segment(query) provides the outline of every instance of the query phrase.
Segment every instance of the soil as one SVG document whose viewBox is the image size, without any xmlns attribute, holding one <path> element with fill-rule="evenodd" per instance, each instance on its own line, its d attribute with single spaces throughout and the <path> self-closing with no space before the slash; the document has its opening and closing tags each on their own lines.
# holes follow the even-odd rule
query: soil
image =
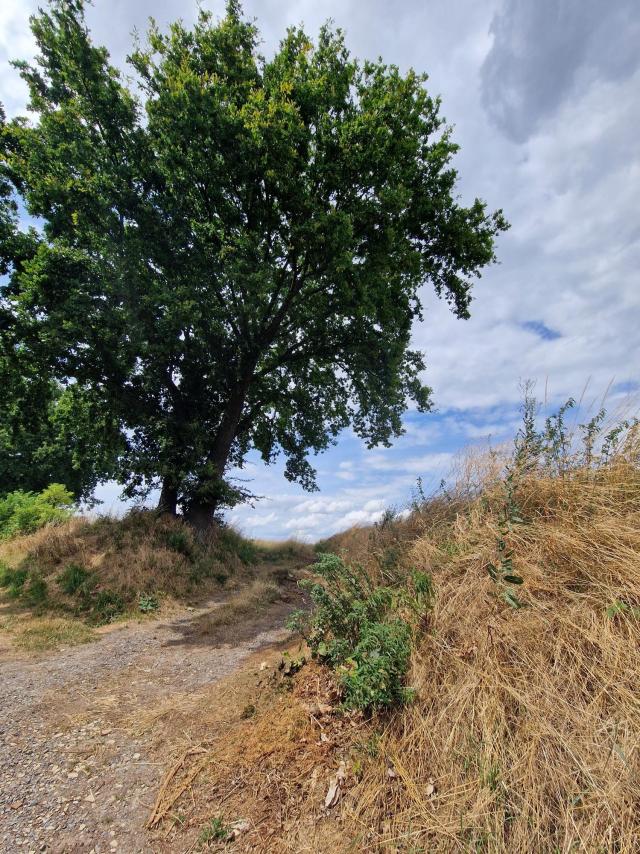
<svg viewBox="0 0 640 854">
<path fill-rule="evenodd" d="M 282 641 L 290 635 L 283 627 L 286 614 L 299 605 L 295 591 L 290 591 L 258 618 L 204 637 L 197 632 L 198 622 L 221 603 L 212 602 L 163 618 L 106 627 L 97 642 L 43 654 L 19 654 L 0 636 L 0 852 L 47 852 L 51 854 L 120 852 L 125 853 L 171 851 L 144 828 L 162 780 L 176 754 L 173 743 L 188 744 L 189 732 L 171 732 L 145 720 L 161 720 L 163 707 L 174 702 L 185 703 L 243 667 L 257 651 Z"/>
</svg>

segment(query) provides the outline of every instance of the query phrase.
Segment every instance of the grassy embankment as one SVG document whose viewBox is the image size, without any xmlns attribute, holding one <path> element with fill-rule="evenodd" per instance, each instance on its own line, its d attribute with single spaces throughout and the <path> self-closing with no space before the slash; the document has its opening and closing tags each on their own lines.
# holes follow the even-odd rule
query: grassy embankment
<svg viewBox="0 0 640 854">
<path fill-rule="evenodd" d="M 74 518 L 46 526 L 33 533 L 0 541 L 0 627 L 11 634 L 15 646 L 36 650 L 87 642 L 95 638 L 95 627 L 121 619 L 147 615 L 183 602 L 193 603 L 223 595 L 229 600 L 212 614 L 202 632 L 257 614 L 280 596 L 280 588 L 289 567 L 309 559 L 309 550 L 296 543 L 258 543 L 245 539 L 230 527 L 218 528 L 206 542 L 199 541 L 182 521 L 148 512 L 133 512 L 121 519 L 103 517 L 93 520 Z"/>
<path fill-rule="evenodd" d="M 375 588 L 403 590 L 416 571 L 429 574 L 434 592 L 420 621 L 412 625 L 412 651 L 404 683 L 407 702 L 375 712 L 344 707 L 354 670 L 353 657 L 332 670 L 323 654 L 288 679 L 268 670 L 245 698 L 253 712 L 248 720 L 238 714 L 196 762 L 184 761 L 164 788 L 151 823 L 179 836 L 191 828 L 216 826 L 219 833 L 200 838 L 203 847 L 221 845 L 234 820 L 250 817 L 251 829 L 238 839 L 233 850 L 434 852 L 471 851 L 504 852 L 556 851 L 633 852 L 640 834 L 640 437 L 635 426 L 615 449 L 596 455 L 588 440 L 578 454 L 568 446 L 530 458 L 497 454 L 469 456 L 461 467 L 457 487 L 417 504 L 407 519 L 389 517 L 376 527 L 352 529 L 321 545 L 344 556 L 345 565 L 364 567 Z M 189 799 L 179 796 L 188 773 Z M 393 619 L 407 613 L 400 604 Z"/>
</svg>

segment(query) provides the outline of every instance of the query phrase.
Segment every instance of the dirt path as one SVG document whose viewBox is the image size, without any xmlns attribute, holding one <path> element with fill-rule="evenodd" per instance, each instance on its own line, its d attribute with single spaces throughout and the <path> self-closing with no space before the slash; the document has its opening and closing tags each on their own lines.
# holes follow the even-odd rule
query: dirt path
<svg viewBox="0 0 640 854">
<path fill-rule="evenodd" d="M 0 652 L 0 852 L 7 852 L 125 852 L 151 852 L 158 850 L 143 828 L 167 764 L 167 754 L 153 746 L 143 728 L 137 732 L 131 721 L 137 714 L 152 713 L 174 696 L 190 696 L 235 671 L 257 649 L 288 636 L 282 628 L 284 615 L 291 605 L 279 602 L 258 621 L 240 626 L 233 643 L 222 643 L 211 637 L 203 638 L 195 631 L 198 624 L 215 603 L 170 618 L 112 627 L 97 642 L 37 657 Z"/>
</svg>

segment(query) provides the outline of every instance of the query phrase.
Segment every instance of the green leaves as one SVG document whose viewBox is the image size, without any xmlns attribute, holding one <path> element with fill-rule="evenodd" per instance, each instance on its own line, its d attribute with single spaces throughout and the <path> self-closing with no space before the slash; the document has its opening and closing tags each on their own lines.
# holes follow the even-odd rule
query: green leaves
<svg viewBox="0 0 640 854">
<path fill-rule="evenodd" d="M 346 565 L 336 554 L 324 553 L 313 568 L 323 582 L 301 582 L 309 590 L 314 607 L 311 614 L 297 613 L 289 624 L 292 629 L 302 632 L 314 656 L 335 667 L 344 692 L 345 703 L 352 708 L 376 709 L 406 702 L 412 694 L 404 684 L 409 665 L 412 642 L 412 626 L 399 612 L 405 605 L 422 617 L 432 604 L 433 590 L 430 575 L 418 572 L 412 575 L 413 598 L 401 589 L 377 587 L 361 567 Z"/>
<path fill-rule="evenodd" d="M 488 214 L 480 200 L 465 208 L 458 201 L 452 158 L 457 150 L 421 75 L 377 62 L 360 63 L 348 54 L 342 33 L 324 26 L 315 45 L 301 29 L 291 29 L 269 62 L 258 56 L 259 33 L 233 3 L 219 22 L 203 11 L 193 29 L 175 22 L 166 33 L 154 28 L 129 58 L 138 86 L 129 90 L 103 48 L 93 45 L 84 20 L 84 3 L 56 2 L 32 19 L 40 54 L 34 65 L 19 65 L 29 88 L 33 123 L 17 120 L 4 129 L 3 167 L 10 185 L 45 226 L 40 246 L 12 274 L 11 286 L 3 291 L 2 308 L 25 336 L 37 341 L 53 382 L 74 384 L 113 416 L 110 447 L 117 457 L 117 473 L 130 494 L 140 494 L 161 480 L 172 483 L 182 504 L 218 505 L 239 500 L 243 493 L 218 485 L 229 465 L 241 466 L 252 448 L 268 463 L 284 453 L 286 477 L 312 490 L 316 477 L 307 455 L 324 450 L 348 424 L 370 446 L 389 443 L 402 430 L 402 416 L 411 400 L 423 412 L 431 407 L 430 389 L 423 383 L 424 356 L 410 349 L 411 327 L 422 311 L 418 290 L 429 282 L 460 317 L 468 316 L 472 282 L 494 258 L 494 240 L 507 226 L 501 213 Z M 7 255 L 16 254 L 10 234 L 0 228 Z"/>
</svg>

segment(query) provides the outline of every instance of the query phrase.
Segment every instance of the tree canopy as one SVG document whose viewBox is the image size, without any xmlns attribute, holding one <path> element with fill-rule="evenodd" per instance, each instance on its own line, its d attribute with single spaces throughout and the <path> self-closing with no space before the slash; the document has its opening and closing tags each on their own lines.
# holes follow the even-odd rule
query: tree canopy
<svg viewBox="0 0 640 854">
<path fill-rule="evenodd" d="M 18 118 L 3 127 L 3 174 L 43 228 L 26 255 L 13 266 L 2 296 L 2 313 L 12 328 L 27 330 L 13 346 L 45 363 L 53 381 L 83 399 L 110 435 L 103 448 L 113 450 L 112 470 L 131 496 L 162 484 L 162 507 L 174 511 L 178 502 L 196 523 L 205 523 L 216 507 L 243 497 L 224 475 L 255 448 L 267 463 L 284 453 L 286 477 L 312 490 L 316 482 L 308 454 L 324 450 L 348 424 L 371 446 L 388 443 L 402 432 L 402 416 L 411 402 L 422 412 L 431 406 L 430 389 L 422 383 L 423 355 L 410 348 L 412 324 L 421 317 L 420 287 L 429 282 L 460 318 L 468 317 L 472 282 L 494 258 L 495 236 L 507 226 L 501 212 L 489 214 L 481 200 L 463 207 L 455 195 L 457 175 L 450 162 L 457 148 L 422 75 L 376 61 L 358 62 L 349 54 L 341 31 L 325 25 L 314 44 L 300 28 L 289 29 L 272 58 L 260 57 L 258 31 L 233 0 L 219 21 L 203 11 L 192 29 L 179 22 L 163 33 L 152 22 L 146 43 L 136 44 L 128 60 L 134 80 L 130 85 L 110 63 L 107 49 L 93 44 L 85 22 L 83 0 L 55 0 L 30 21 L 40 52 L 34 64 L 18 63 L 29 88 L 32 120 Z M 11 227 L 2 241 L 16 240 Z"/>
</svg>

